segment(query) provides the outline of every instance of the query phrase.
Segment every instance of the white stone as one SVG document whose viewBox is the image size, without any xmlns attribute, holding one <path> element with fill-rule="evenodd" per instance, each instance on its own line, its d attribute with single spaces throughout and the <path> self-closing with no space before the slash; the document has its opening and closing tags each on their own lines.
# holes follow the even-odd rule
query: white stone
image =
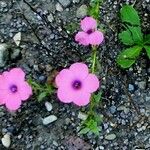
<svg viewBox="0 0 150 150">
<path fill-rule="evenodd" d="M 52 109 L 52 104 L 48 102 L 45 102 L 45 106 L 47 110 L 47 111 L 51 111 Z"/>
<path fill-rule="evenodd" d="M 60 3 L 57 3 L 56 6 L 56 10 L 60 12 L 64 11 L 63 10 L 63 9 Z"/>
<path fill-rule="evenodd" d="M 17 46 L 21 45 L 20 44 L 21 38 L 21 32 L 19 32 L 16 34 L 15 35 L 13 38 L 13 39 Z"/>
<path fill-rule="evenodd" d="M 47 17 L 49 22 L 53 22 L 54 18 L 52 14 L 49 14 L 51 15 L 47 15 L 49 16 Z"/>
<path fill-rule="evenodd" d="M 47 125 L 57 120 L 57 117 L 55 115 L 51 115 L 49 116 L 48 116 L 43 119 L 43 124 L 46 125 Z"/>
<path fill-rule="evenodd" d="M 117 137 L 116 136 L 115 134 L 108 134 L 110 135 L 106 135 L 105 138 L 107 140 L 113 140 Z"/>
<path fill-rule="evenodd" d="M 78 118 L 82 120 L 86 120 L 87 119 L 87 115 L 85 113 L 81 112 L 79 112 L 78 117 Z"/>
<path fill-rule="evenodd" d="M 88 9 L 86 5 L 81 5 L 77 10 L 76 15 L 78 18 L 82 18 L 86 16 L 87 14 Z"/>
<path fill-rule="evenodd" d="M 1 140 L 4 147 L 9 148 L 10 144 L 11 144 L 10 135 L 9 134 L 5 134 Z"/>
</svg>

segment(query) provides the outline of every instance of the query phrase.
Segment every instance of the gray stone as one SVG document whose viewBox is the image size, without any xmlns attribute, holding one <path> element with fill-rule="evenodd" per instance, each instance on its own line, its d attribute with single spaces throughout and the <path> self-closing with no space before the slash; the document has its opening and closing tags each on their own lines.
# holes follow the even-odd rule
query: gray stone
<svg viewBox="0 0 150 150">
<path fill-rule="evenodd" d="M 134 91 L 134 86 L 131 84 L 128 85 L 128 90 L 130 91 Z"/>
<path fill-rule="evenodd" d="M 6 44 L 0 44 L 0 67 L 4 67 L 8 59 L 8 45 Z"/>
<path fill-rule="evenodd" d="M 77 10 L 76 15 L 78 18 L 82 18 L 87 15 L 87 6 L 85 5 L 81 5 Z"/>
<path fill-rule="evenodd" d="M 60 12 L 64 11 L 63 10 L 63 9 L 60 3 L 57 3 L 56 6 L 56 10 Z"/>
<path fill-rule="evenodd" d="M 73 0 L 73 3 L 79 3 L 81 1 L 79 0 Z"/>
<path fill-rule="evenodd" d="M 64 8 L 65 6 L 65 8 L 71 4 L 71 1 L 69 0 L 59 0 L 59 2 Z"/>
<path fill-rule="evenodd" d="M 7 3 L 3 1 L 1 2 L 0 3 L 0 7 L 4 8 L 7 7 Z"/>
<path fill-rule="evenodd" d="M 142 82 L 138 82 L 138 84 L 139 88 L 144 90 L 146 87 L 146 82 L 144 81 L 140 81 Z"/>
<path fill-rule="evenodd" d="M 116 136 L 115 134 L 108 134 L 110 135 L 106 135 L 105 138 L 107 140 L 113 140 L 117 137 Z"/>
<path fill-rule="evenodd" d="M 110 109 L 110 111 L 113 115 L 116 111 L 116 106 L 111 106 Z"/>
<path fill-rule="evenodd" d="M 146 96 L 146 101 L 150 101 L 150 96 Z"/>
<path fill-rule="evenodd" d="M 20 54 L 20 49 L 14 49 L 12 54 L 11 55 L 11 59 L 16 59 Z"/>
<path fill-rule="evenodd" d="M 51 115 L 49 116 L 48 116 L 43 119 L 43 124 L 46 125 L 47 125 L 57 120 L 57 117 L 55 115 Z"/>
<path fill-rule="evenodd" d="M 100 150 L 104 150 L 104 147 L 103 146 L 99 146 L 99 148 Z"/>
<path fill-rule="evenodd" d="M 53 22 L 54 18 L 52 14 L 48 15 L 47 19 L 48 19 L 49 22 Z"/>
</svg>

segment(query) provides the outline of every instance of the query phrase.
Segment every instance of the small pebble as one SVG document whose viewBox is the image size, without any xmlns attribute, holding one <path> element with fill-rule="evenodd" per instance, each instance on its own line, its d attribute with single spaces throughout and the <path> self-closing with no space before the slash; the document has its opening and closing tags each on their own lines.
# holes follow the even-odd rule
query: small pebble
<svg viewBox="0 0 150 150">
<path fill-rule="evenodd" d="M 51 111 L 53 107 L 52 108 L 52 104 L 49 102 L 45 102 L 45 106 L 47 110 L 47 111 Z"/>
<path fill-rule="evenodd" d="M 130 91 L 134 91 L 134 86 L 131 84 L 128 85 L 128 90 Z"/>
<path fill-rule="evenodd" d="M 57 117 L 55 115 L 51 115 L 49 116 L 44 118 L 43 120 L 43 124 L 46 125 L 47 125 L 57 120 Z"/>
<path fill-rule="evenodd" d="M 59 4 L 61 3 L 57 3 L 56 5 L 56 9 L 57 11 L 62 12 L 63 10 L 62 6 Z"/>
<path fill-rule="evenodd" d="M 78 117 L 78 118 L 82 120 L 86 120 L 87 119 L 87 115 L 85 113 L 81 112 L 79 112 Z"/>
<path fill-rule="evenodd" d="M 9 134 L 5 134 L 1 140 L 4 147 L 9 148 L 11 143 L 10 136 Z"/>
<path fill-rule="evenodd" d="M 117 137 L 116 136 L 115 134 L 108 134 L 110 135 L 106 135 L 105 138 L 107 140 L 113 140 Z"/>
</svg>

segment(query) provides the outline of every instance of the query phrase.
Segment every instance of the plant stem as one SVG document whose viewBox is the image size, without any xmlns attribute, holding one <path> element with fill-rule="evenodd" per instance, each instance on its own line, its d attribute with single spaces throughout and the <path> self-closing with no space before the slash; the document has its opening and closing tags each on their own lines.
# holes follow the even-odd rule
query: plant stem
<svg viewBox="0 0 150 150">
<path fill-rule="evenodd" d="M 93 57 L 92 62 L 91 72 L 94 73 L 95 73 L 96 63 L 97 49 L 97 47 L 96 46 L 92 46 L 92 59 Z M 95 106 L 93 95 L 91 97 L 90 108 L 89 115 L 94 115 L 94 111 L 93 110 Z"/>
<path fill-rule="evenodd" d="M 92 58 L 93 56 L 92 65 L 92 69 L 91 69 L 93 74 L 94 73 L 95 73 L 96 62 L 97 48 L 98 47 L 94 46 L 92 48 L 92 56 L 93 54 Z"/>
</svg>

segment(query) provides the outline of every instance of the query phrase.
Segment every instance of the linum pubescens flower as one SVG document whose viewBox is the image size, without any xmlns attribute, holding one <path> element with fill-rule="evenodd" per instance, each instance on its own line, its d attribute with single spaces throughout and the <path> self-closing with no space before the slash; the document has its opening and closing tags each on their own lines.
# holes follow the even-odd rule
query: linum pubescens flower
<svg viewBox="0 0 150 150">
<path fill-rule="evenodd" d="M 63 69 L 56 77 L 55 81 L 58 88 L 57 95 L 60 101 L 64 102 L 65 103 L 70 103 L 72 102 L 79 106 L 83 106 L 87 105 L 90 101 L 91 93 L 95 92 L 99 87 L 99 81 L 96 75 L 89 73 L 87 65 L 83 63 L 75 63 L 71 65 L 69 69 Z"/>
<path fill-rule="evenodd" d="M 9 71 L 10 72 L 6 71 L 2 73 L 4 74 L 0 75 L 0 105 L 5 105 L 10 111 L 14 111 L 18 109 L 21 105 L 21 101 L 24 101 L 28 99 L 32 94 L 32 89 L 29 84 L 25 81 L 25 74 L 21 68 L 14 68 Z"/>
<path fill-rule="evenodd" d="M 75 39 L 75 41 L 79 42 L 79 44 L 81 44 L 85 46 L 90 45 L 90 44 L 94 46 L 101 44 L 104 38 L 103 33 L 98 30 L 97 29 L 97 23 L 95 19 L 91 17 L 85 17 L 82 21 L 81 19 L 80 27 L 81 25 L 81 29 L 84 31 L 80 31 L 76 34 Z"/>
</svg>

